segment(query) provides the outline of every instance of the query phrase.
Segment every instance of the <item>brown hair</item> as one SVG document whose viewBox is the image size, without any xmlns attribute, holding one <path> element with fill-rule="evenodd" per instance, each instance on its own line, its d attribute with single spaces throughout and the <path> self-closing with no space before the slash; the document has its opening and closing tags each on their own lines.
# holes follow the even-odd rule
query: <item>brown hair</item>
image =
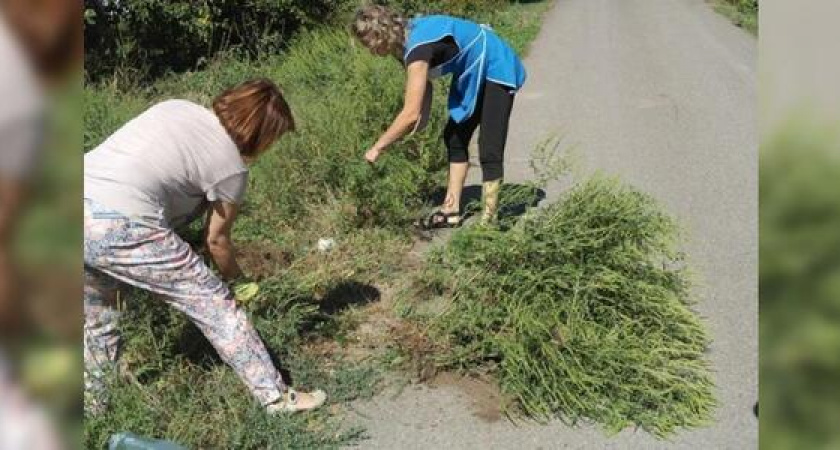
<svg viewBox="0 0 840 450">
<path fill-rule="evenodd" d="M 402 60 L 402 53 L 405 43 L 405 36 L 407 25 L 407 19 L 398 12 L 381 5 L 370 5 L 359 8 L 356 12 L 354 19 L 350 26 L 350 31 L 362 44 L 371 50 L 386 44 L 390 53 Z"/>
<path fill-rule="evenodd" d="M 263 78 L 248 81 L 226 90 L 213 100 L 213 109 L 221 123 L 237 146 L 242 156 L 248 158 L 254 158 L 267 149 L 284 133 L 295 130 L 295 122 L 289 106 L 285 100 L 279 87 L 273 81 Z"/>
</svg>

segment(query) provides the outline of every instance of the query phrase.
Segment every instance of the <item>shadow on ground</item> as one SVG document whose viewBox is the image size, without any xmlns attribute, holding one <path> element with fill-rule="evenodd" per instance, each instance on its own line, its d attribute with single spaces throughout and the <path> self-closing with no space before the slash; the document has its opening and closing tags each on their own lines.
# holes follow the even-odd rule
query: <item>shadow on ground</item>
<svg viewBox="0 0 840 450">
<path fill-rule="evenodd" d="M 338 283 L 325 294 L 320 301 L 320 312 L 330 316 L 338 314 L 349 307 L 354 306 L 363 306 L 380 300 L 381 294 L 377 288 L 371 285 L 351 280 L 346 280 Z"/>
</svg>

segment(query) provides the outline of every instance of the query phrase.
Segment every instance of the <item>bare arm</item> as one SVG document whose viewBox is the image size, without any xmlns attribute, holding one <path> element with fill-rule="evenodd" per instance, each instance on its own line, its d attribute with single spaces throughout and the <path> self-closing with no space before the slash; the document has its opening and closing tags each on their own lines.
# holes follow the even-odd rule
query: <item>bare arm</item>
<svg viewBox="0 0 840 450">
<path fill-rule="evenodd" d="M 394 143 L 412 131 L 420 120 L 423 113 L 423 102 L 428 83 L 428 61 L 416 61 L 407 66 L 407 74 L 404 107 L 386 131 L 366 154 L 368 161 L 373 162 Z"/>
<path fill-rule="evenodd" d="M 427 80 L 425 92 L 422 103 L 421 115 L 419 121 L 415 125 L 411 133 L 412 134 L 423 131 L 426 127 L 430 118 L 434 92 L 432 82 Z"/>
<path fill-rule="evenodd" d="M 231 281 L 242 276 L 242 271 L 236 260 L 234 245 L 231 236 L 232 228 L 238 212 L 238 205 L 226 202 L 218 201 L 211 204 L 206 240 L 208 251 L 225 281 Z"/>
</svg>

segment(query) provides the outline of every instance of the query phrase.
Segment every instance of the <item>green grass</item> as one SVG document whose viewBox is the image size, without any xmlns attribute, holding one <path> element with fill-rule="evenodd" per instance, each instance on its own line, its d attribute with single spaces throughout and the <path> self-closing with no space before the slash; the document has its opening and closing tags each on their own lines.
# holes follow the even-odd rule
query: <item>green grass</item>
<svg viewBox="0 0 840 450">
<path fill-rule="evenodd" d="M 441 313 L 412 316 L 429 326 L 438 352 L 432 357 L 441 369 L 493 374 L 509 401 L 508 412 L 542 420 L 557 418 L 567 422 L 594 421 L 611 433 L 635 425 L 663 438 L 681 429 L 709 424 L 715 405 L 710 370 L 705 354 L 709 340 L 704 325 L 691 309 L 690 278 L 680 264 L 679 229 L 652 198 L 614 180 L 597 175 L 576 185 L 556 203 L 509 222 L 510 229 L 465 228 L 454 235 L 450 243 L 433 254 L 411 293 L 416 305 L 439 297 L 446 305 Z M 402 309 L 412 315 L 412 300 Z"/>
<path fill-rule="evenodd" d="M 713 3 L 717 11 L 731 19 L 736 25 L 743 28 L 752 34 L 757 36 L 759 24 L 758 22 L 759 6 L 759 0 L 714 0 Z"/>
<path fill-rule="evenodd" d="M 401 107 L 404 73 L 396 61 L 374 57 L 352 41 L 344 29 L 326 27 L 301 33 L 284 53 L 251 60 L 232 52 L 220 55 L 202 71 L 170 75 L 142 87 L 117 78 L 84 87 L 84 149 L 92 149 L 117 128 L 156 102 L 169 98 L 185 98 L 207 105 L 223 88 L 257 76 L 270 77 L 283 87 L 297 120 L 299 131 L 284 138 L 252 168 L 248 197 L 233 233 L 243 254 L 244 270 L 261 280 L 261 294 L 246 306 L 261 335 L 291 375 L 296 386 L 323 388 L 332 396 L 324 411 L 299 417 L 266 418 L 230 369 L 220 363 L 207 342 L 183 316 L 136 291 L 126 297 L 124 372 L 113 381 L 111 411 L 85 421 L 85 447 L 101 449 L 111 433 L 123 431 L 172 440 L 195 448 L 331 448 L 360 441 L 364 432 L 343 423 L 344 403 L 375 394 L 381 374 L 393 358 L 393 348 L 388 346 L 362 360 L 346 360 L 344 350 L 354 345 L 349 337 L 364 318 L 363 305 L 411 271 L 402 262 L 412 240 L 407 227 L 427 205 L 430 193 L 444 183 L 446 160 L 440 137 L 445 121 L 446 81 L 436 86 L 435 114 L 426 131 L 400 143 L 373 169 L 361 157 Z M 494 24 L 521 51 L 536 34 L 546 3 L 507 4 L 499 11 L 481 13 L 476 19 Z M 319 237 L 336 238 L 337 249 L 325 256 L 313 248 Z M 309 348 L 323 341 L 333 342 L 338 350 L 327 356 Z"/>
<path fill-rule="evenodd" d="M 535 39 L 541 28 L 541 18 L 553 4 L 555 0 L 543 0 L 545 1 L 525 2 L 521 3 L 515 2 L 509 7 L 494 14 L 488 21 L 499 35 L 504 37 L 509 44 L 521 55 L 527 55 L 530 43 Z"/>
<path fill-rule="evenodd" d="M 195 448 L 332 448 L 355 441 L 362 436 L 361 430 L 342 424 L 338 409 L 326 409 L 309 415 L 269 417 L 253 401 L 233 372 L 221 362 L 195 326 L 163 304 L 140 292 L 131 297 L 132 306 L 126 312 L 123 329 L 128 345 L 121 361 L 126 375 L 114 380 L 110 389 L 113 406 L 106 415 L 86 419 L 86 448 L 103 448 L 110 434 L 119 431 L 130 431 L 141 435 L 164 437 Z M 328 390 L 333 403 L 337 404 L 372 395 L 379 374 L 371 365 L 342 365 L 331 368 L 321 361 L 295 351 L 308 333 L 324 328 L 332 319 L 319 314 L 316 300 L 299 290 L 298 284 L 290 280 L 263 283 L 263 295 L 249 307 L 259 331 L 269 348 L 276 349 L 283 367 L 292 373 L 295 385 L 303 388 L 317 386 Z"/>
</svg>

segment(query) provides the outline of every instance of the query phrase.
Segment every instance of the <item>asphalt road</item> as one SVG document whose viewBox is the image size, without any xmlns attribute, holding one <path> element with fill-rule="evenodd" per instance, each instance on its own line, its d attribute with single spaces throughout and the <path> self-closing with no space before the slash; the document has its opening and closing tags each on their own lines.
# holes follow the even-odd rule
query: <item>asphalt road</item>
<svg viewBox="0 0 840 450">
<path fill-rule="evenodd" d="M 455 386 L 432 388 L 414 385 L 395 398 L 388 396 L 354 406 L 370 437 L 361 448 L 392 449 L 486 449 L 633 448 L 749 449 L 757 447 L 758 422 L 752 411 L 758 397 L 757 290 L 757 188 L 756 39 L 715 13 L 704 0 L 557 0 L 525 61 L 531 77 L 516 101 L 506 161 L 507 181 L 520 181 L 533 176 L 528 164 L 531 149 L 551 134 L 562 133 L 567 144 L 574 144 L 588 168 L 615 174 L 657 197 L 681 221 L 687 231 L 688 259 L 697 276 L 697 311 L 707 320 L 713 339 L 709 356 L 714 366 L 719 406 L 713 426 L 680 433 L 669 441 L 661 441 L 641 431 L 628 430 L 609 438 L 592 426 L 514 424 L 506 420 L 488 421 L 480 418 L 470 394 Z M 559 184 L 547 189 L 549 202 L 562 188 Z M 477 169 L 469 177 L 478 181 Z"/>
</svg>

